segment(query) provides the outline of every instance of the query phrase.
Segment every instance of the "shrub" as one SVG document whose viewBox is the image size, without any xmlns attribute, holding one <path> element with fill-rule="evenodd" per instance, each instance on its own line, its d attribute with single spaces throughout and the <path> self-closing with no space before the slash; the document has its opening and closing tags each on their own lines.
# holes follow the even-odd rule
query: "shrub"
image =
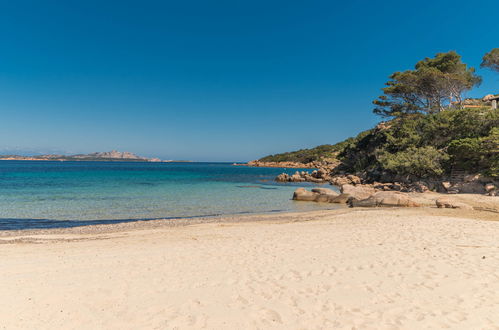
<svg viewBox="0 0 499 330">
<path fill-rule="evenodd" d="M 482 147 L 485 153 L 484 164 L 485 171 L 483 172 L 487 175 L 497 178 L 499 178 L 499 127 L 495 127 L 491 129 L 490 134 L 482 139 Z"/>
<path fill-rule="evenodd" d="M 404 151 L 396 152 L 398 153 L 381 152 L 378 159 L 383 169 L 402 175 L 413 175 L 421 178 L 438 176 L 443 174 L 444 170 L 442 165 L 444 161 L 448 160 L 448 155 L 438 150 L 431 146 L 427 146 L 419 148 L 411 146 Z"/>
<path fill-rule="evenodd" d="M 470 171 L 471 170 L 476 169 L 477 165 L 482 159 L 484 155 L 484 151 L 482 147 L 482 140 L 479 138 L 466 138 L 462 139 L 454 140 L 449 143 L 447 151 L 451 158 L 453 164 L 458 167 L 464 170 Z"/>
</svg>

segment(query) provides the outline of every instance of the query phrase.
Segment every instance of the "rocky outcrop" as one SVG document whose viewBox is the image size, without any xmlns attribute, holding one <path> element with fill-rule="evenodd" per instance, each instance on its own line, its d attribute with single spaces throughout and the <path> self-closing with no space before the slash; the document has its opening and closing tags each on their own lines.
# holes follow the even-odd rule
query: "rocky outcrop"
<svg viewBox="0 0 499 330">
<path fill-rule="evenodd" d="M 499 187 L 492 183 L 489 183 L 484 186 L 484 187 L 487 192 L 488 195 L 491 196 L 498 196 L 499 194 Z"/>
<path fill-rule="evenodd" d="M 373 186 L 365 185 L 356 185 L 356 186 L 349 184 L 345 184 L 341 186 L 340 190 L 343 195 L 347 195 L 349 198 L 357 200 L 362 200 L 367 198 L 376 193 L 376 191 Z"/>
<path fill-rule="evenodd" d="M 376 192 L 372 187 L 366 186 L 359 186 L 345 185 L 341 187 L 341 193 L 338 193 L 333 190 L 325 188 L 315 188 L 309 191 L 304 188 L 297 188 L 293 195 L 293 200 L 306 201 L 324 202 L 335 203 L 346 203 L 351 200 L 360 200 L 368 198 Z"/>
<path fill-rule="evenodd" d="M 453 177 L 445 178 L 440 180 L 432 179 L 417 180 L 416 178 L 410 178 L 393 175 L 379 176 L 384 180 L 379 182 L 370 180 L 368 175 L 364 173 L 357 175 L 348 174 L 332 175 L 330 169 L 320 168 L 311 172 L 303 171 L 290 175 L 283 173 L 276 177 L 276 181 L 281 182 L 301 182 L 328 183 L 339 187 L 348 186 L 352 189 L 358 186 L 360 191 L 370 186 L 369 190 L 382 191 L 416 192 L 421 193 L 433 191 L 434 192 L 453 194 L 463 193 L 480 194 L 486 194 L 490 196 L 495 196 L 499 195 L 499 181 L 491 178 L 480 175 L 464 175 L 457 180 Z"/>
<path fill-rule="evenodd" d="M 275 179 L 275 181 L 280 182 L 290 182 L 291 180 L 290 181 L 290 177 L 289 175 L 285 173 L 282 173 L 278 175 Z"/>
<path fill-rule="evenodd" d="M 491 196 L 496 196 L 497 192 L 498 182 L 494 179 L 477 174 L 478 175 L 466 175 L 456 182 L 447 181 L 443 181 L 439 183 L 437 191 L 452 194 L 464 193 L 481 194 L 487 194 Z"/>
<path fill-rule="evenodd" d="M 417 193 L 416 192 L 408 193 L 393 191 L 376 191 L 367 197 L 362 199 L 354 198 L 346 193 L 339 193 L 333 190 L 325 188 L 315 188 L 311 191 L 308 191 L 304 188 L 300 188 L 295 191 L 293 199 L 297 200 L 318 202 L 337 203 L 347 204 L 353 207 L 415 207 L 420 206 L 429 207 L 448 208 L 468 210 L 479 210 L 499 213 L 499 201 L 498 197 L 482 196 L 475 194 L 447 195 L 435 192 Z M 369 192 L 371 187 L 355 186 L 356 192 L 362 188 Z M 351 187 L 347 186 L 342 191 L 347 191 L 353 194 Z"/>
<path fill-rule="evenodd" d="M 394 191 L 382 191 L 374 194 L 365 199 L 360 200 L 353 198 L 348 199 L 348 204 L 352 207 L 419 207 L 420 205 L 414 201 L 405 193 L 398 192 Z"/>
<path fill-rule="evenodd" d="M 338 175 L 331 177 L 331 181 L 330 179 L 331 184 L 338 186 L 341 186 L 347 184 L 351 184 L 355 185 L 360 184 L 362 183 L 362 179 L 359 177 L 354 175 L 348 174 L 350 175 Z"/>
<path fill-rule="evenodd" d="M 302 201 L 315 201 L 319 194 L 314 193 L 305 189 L 306 188 L 300 188 L 296 189 L 293 195 L 293 200 Z"/>
<path fill-rule="evenodd" d="M 330 189 L 324 188 L 315 188 L 309 191 L 304 188 L 297 188 L 293 195 L 293 200 L 302 201 L 327 202 L 325 203 L 335 203 L 335 199 L 340 195 L 338 193 Z"/>
<path fill-rule="evenodd" d="M 324 188 L 315 188 L 309 191 L 304 188 L 297 188 L 293 195 L 293 200 L 302 201 L 307 201 L 333 203 L 346 203 L 353 207 L 416 207 L 420 205 L 413 200 L 405 193 L 389 191 L 375 192 L 372 187 L 359 187 L 348 185 L 342 186 L 342 193 L 340 194 L 330 189 Z"/>
<path fill-rule="evenodd" d="M 303 182 L 324 183 L 328 183 L 328 179 L 329 179 L 327 171 L 323 169 L 318 169 L 320 170 L 315 170 L 310 173 L 306 171 L 296 171 L 293 175 L 289 175 L 285 173 L 278 175 L 275 180 L 278 182 Z"/>
</svg>

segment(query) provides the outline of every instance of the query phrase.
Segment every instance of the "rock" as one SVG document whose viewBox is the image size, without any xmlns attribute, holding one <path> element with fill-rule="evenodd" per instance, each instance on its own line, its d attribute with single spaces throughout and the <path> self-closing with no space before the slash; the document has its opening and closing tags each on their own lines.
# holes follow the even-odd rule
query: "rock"
<svg viewBox="0 0 499 330">
<path fill-rule="evenodd" d="M 362 200 L 367 198 L 376 193 L 376 191 L 373 186 L 367 185 L 360 185 L 354 186 L 349 184 L 346 184 L 342 185 L 340 190 L 342 194 L 347 194 L 352 198 L 358 200 Z"/>
<path fill-rule="evenodd" d="M 315 170 L 311 173 L 304 171 L 301 172 L 297 171 L 292 175 L 290 177 L 288 174 L 284 173 L 280 174 L 274 179 L 278 182 L 303 182 L 308 181 L 306 182 L 322 183 L 327 182 L 321 177 L 321 172 L 316 170 Z"/>
<path fill-rule="evenodd" d="M 321 195 L 328 195 L 335 196 L 335 197 L 339 195 L 340 194 L 331 189 L 327 188 L 313 188 L 311 191 L 315 193 L 317 193 Z"/>
<path fill-rule="evenodd" d="M 330 200 L 331 203 L 347 203 L 347 202 L 351 197 L 350 195 L 342 193 L 335 197 Z"/>
<path fill-rule="evenodd" d="M 465 181 L 463 182 L 459 182 L 452 186 L 451 190 L 449 190 L 449 193 L 454 189 L 458 191 L 460 193 L 473 193 L 482 194 L 486 193 L 485 186 L 481 183 L 477 181 Z"/>
<path fill-rule="evenodd" d="M 318 202 L 340 203 L 346 203 L 347 201 L 350 197 L 350 195 L 346 194 L 340 194 L 337 192 L 331 189 L 325 188 L 313 188 L 311 191 L 317 195 L 315 201 Z"/>
<path fill-rule="evenodd" d="M 296 189 L 293 195 L 293 200 L 302 201 L 315 201 L 318 195 L 318 194 L 308 191 L 304 188 L 300 188 Z"/>
<path fill-rule="evenodd" d="M 327 170 L 322 168 L 320 168 L 317 172 L 317 177 L 320 178 L 324 179 L 325 178 L 329 176 L 329 174 Z"/>
<path fill-rule="evenodd" d="M 459 193 L 458 189 L 450 182 L 448 181 L 444 181 L 440 183 L 441 189 L 439 186 L 436 191 L 443 192 L 450 194 L 455 194 Z"/>
<path fill-rule="evenodd" d="M 490 183 L 488 184 L 486 184 L 484 188 L 485 188 L 485 189 L 488 193 L 492 191 L 497 189 L 497 188 L 494 184 Z"/>
<path fill-rule="evenodd" d="M 441 183 L 441 184 L 445 190 L 449 190 L 451 187 L 452 186 L 450 182 L 446 181 L 442 182 Z"/>
<path fill-rule="evenodd" d="M 448 198 L 440 198 L 435 201 L 437 207 L 440 208 L 451 208 L 468 209 L 472 209 L 474 208 L 469 205 L 464 203 L 458 202 L 456 202 Z"/>
<path fill-rule="evenodd" d="M 399 183 L 395 183 L 391 185 L 391 189 L 397 191 L 401 191 L 403 188 L 403 186 Z"/>
<path fill-rule="evenodd" d="M 290 177 L 290 181 L 295 182 L 301 182 L 305 181 L 305 177 L 304 179 L 298 171 Z"/>
<path fill-rule="evenodd" d="M 344 176 L 336 176 L 331 179 L 331 184 L 341 187 L 341 186 L 346 184 L 350 184 L 350 181 Z"/>
<path fill-rule="evenodd" d="M 411 192 L 416 192 L 423 193 L 429 190 L 429 189 L 426 183 L 422 182 L 416 182 L 410 185 L 408 190 Z"/>
<path fill-rule="evenodd" d="M 290 181 L 290 177 L 289 175 L 285 173 L 282 173 L 278 175 L 275 179 L 275 181 L 280 182 L 288 182 Z"/>
<path fill-rule="evenodd" d="M 351 183 L 355 185 L 360 184 L 361 184 L 361 180 L 358 176 L 352 175 L 347 175 L 347 178 Z"/>
<path fill-rule="evenodd" d="M 330 189 L 324 188 L 315 188 L 311 190 L 313 191 L 308 191 L 304 188 L 297 188 L 293 195 L 293 200 L 303 201 L 326 202 L 334 202 L 334 198 L 338 197 L 338 193 Z"/>
<path fill-rule="evenodd" d="M 498 190 L 497 186 L 491 183 L 489 183 L 484 186 L 484 187 L 486 191 L 489 196 L 497 196 L 498 194 Z"/>
<path fill-rule="evenodd" d="M 393 191 L 380 191 L 369 197 L 363 200 L 349 199 L 348 204 L 353 207 L 416 207 L 421 206 L 411 199 L 407 194 L 399 192 Z"/>
</svg>

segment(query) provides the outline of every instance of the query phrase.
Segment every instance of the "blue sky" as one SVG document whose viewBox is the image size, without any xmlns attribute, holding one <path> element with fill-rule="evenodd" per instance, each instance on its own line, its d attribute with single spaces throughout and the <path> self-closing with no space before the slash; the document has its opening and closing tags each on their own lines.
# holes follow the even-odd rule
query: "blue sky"
<svg viewBox="0 0 499 330">
<path fill-rule="evenodd" d="M 115 149 L 168 159 L 239 161 L 254 159 L 269 154 L 340 141 L 374 125 L 380 120 L 371 113 L 372 104 L 390 73 L 412 68 L 416 61 L 439 52 L 455 50 L 484 77 L 483 85 L 467 94 L 477 98 L 489 93 L 499 93 L 499 75 L 478 68 L 484 53 L 499 45 L 499 1 L 258 1 L 8 1 L 0 0 L 0 153 L 15 151 L 20 153 L 49 152 L 81 153 Z"/>
</svg>

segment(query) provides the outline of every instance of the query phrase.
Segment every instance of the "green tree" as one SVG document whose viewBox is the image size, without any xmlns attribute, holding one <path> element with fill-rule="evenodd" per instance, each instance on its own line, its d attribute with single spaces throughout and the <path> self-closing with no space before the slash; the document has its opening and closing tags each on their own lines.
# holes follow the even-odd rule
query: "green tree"
<svg viewBox="0 0 499 330">
<path fill-rule="evenodd" d="M 486 169 L 485 173 L 495 178 L 499 178 L 499 128 L 497 126 L 491 129 L 490 134 L 482 139 L 482 146 L 484 150 L 486 156 L 484 158 L 486 161 L 485 167 Z"/>
<path fill-rule="evenodd" d="M 392 172 L 404 175 L 412 175 L 419 178 L 434 177 L 444 174 L 443 163 L 448 160 L 448 156 L 446 153 L 439 151 L 431 146 L 427 146 L 419 148 L 412 146 L 405 150 L 395 153 L 383 152 L 378 156 L 378 160 L 383 168 Z"/>
<path fill-rule="evenodd" d="M 491 51 L 484 55 L 481 65 L 482 68 L 488 68 L 492 70 L 497 71 L 499 72 L 499 48 L 495 48 L 491 50 Z"/>
<path fill-rule="evenodd" d="M 482 146 L 482 142 L 480 138 L 466 138 L 462 139 L 454 140 L 449 143 L 447 151 L 451 158 L 453 164 L 458 166 L 460 168 L 468 171 L 472 171 L 477 168 L 477 164 L 478 164 L 483 160 L 484 152 Z"/>
<path fill-rule="evenodd" d="M 376 106 L 373 113 L 387 117 L 397 117 L 402 115 L 418 113 L 436 113 L 442 111 L 446 107 L 454 104 L 461 105 L 463 93 L 481 82 L 481 78 L 476 74 L 474 68 L 468 66 L 461 61 L 461 56 L 454 51 L 439 53 L 433 58 L 425 58 L 417 63 L 414 70 L 407 70 L 403 72 L 396 72 L 391 75 L 386 87 L 382 89 L 384 94 L 373 102 Z"/>
</svg>

